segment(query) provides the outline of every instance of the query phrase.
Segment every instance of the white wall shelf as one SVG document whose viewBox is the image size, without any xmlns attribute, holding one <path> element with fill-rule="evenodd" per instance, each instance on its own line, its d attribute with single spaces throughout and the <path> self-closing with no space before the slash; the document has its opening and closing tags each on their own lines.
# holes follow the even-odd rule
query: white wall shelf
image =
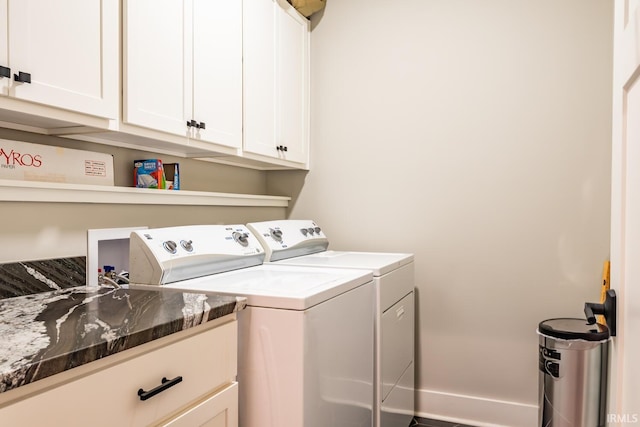
<svg viewBox="0 0 640 427">
<path fill-rule="evenodd" d="M 106 204 L 170 205 L 219 206 L 266 207 L 287 207 L 291 197 L 192 191 L 178 190 L 179 191 L 138 188 L 68 184 L 59 183 L 0 180 L 0 201 L 23 202 L 83 203 Z"/>
</svg>

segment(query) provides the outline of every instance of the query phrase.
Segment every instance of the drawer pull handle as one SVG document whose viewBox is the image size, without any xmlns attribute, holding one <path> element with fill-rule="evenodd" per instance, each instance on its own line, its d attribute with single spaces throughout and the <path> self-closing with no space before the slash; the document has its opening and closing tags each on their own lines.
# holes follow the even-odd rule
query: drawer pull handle
<svg viewBox="0 0 640 427">
<path fill-rule="evenodd" d="M 145 391 L 141 388 L 137 391 L 141 401 L 144 401 L 175 385 L 179 383 L 183 380 L 182 376 L 179 376 L 173 379 L 167 380 L 164 376 L 161 380 L 162 384 L 155 388 L 149 391 Z"/>
</svg>

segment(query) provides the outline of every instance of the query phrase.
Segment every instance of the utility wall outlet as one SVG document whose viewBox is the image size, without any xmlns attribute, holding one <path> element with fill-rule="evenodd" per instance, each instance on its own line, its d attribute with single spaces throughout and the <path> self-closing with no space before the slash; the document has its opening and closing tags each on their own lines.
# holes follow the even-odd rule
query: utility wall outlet
<svg viewBox="0 0 640 427">
<path fill-rule="evenodd" d="M 102 269 L 106 265 L 114 266 L 116 273 L 120 273 L 122 270 L 129 271 L 129 238 L 132 231 L 144 229 L 148 229 L 147 225 L 137 227 L 98 229 L 89 229 L 87 233 L 87 257 L 86 284 L 90 286 L 94 286 L 98 285 L 98 269 Z"/>
</svg>

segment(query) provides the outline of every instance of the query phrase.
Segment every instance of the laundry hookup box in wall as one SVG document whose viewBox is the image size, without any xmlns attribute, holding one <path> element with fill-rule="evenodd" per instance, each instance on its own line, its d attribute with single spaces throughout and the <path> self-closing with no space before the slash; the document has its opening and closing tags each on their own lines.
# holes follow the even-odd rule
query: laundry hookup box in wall
<svg viewBox="0 0 640 427">
<path fill-rule="evenodd" d="M 110 186 L 114 186 L 114 171 L 112 155 L 102 153 L 29 143 L 18 141 L 0 139 L 0 179 L 78 184 L 84 184 Z"/>
</svg>

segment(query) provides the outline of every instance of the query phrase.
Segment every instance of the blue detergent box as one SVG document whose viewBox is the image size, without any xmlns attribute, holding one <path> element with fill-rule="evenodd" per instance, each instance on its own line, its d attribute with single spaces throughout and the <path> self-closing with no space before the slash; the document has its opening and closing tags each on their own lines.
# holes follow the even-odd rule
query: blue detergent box
<svg viewBox="0 0 640 427">
<path fill-rule="evenodd" d="M 158 159 L 149 159 L 145 160 L 134 160 L 134 185 L 138 188 L 149 188 L 166 189 L 166 180 L 162 161 Z"/>
</svg>

